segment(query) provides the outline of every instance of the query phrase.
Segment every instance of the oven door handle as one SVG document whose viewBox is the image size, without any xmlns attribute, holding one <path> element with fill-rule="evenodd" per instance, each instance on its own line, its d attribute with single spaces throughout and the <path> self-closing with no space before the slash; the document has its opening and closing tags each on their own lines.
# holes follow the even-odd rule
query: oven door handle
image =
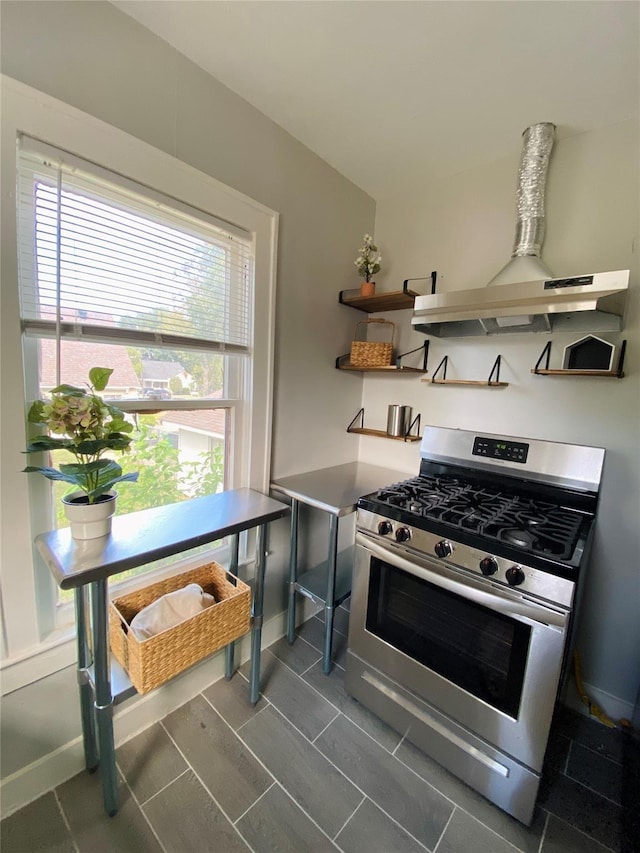
<svg viewBox="0 0 640 853">
<path fill-rule="evenodd" d="M 485 606 L 492 610 L 510 617 L 520 616 L 538 623 L 565 629 L 568 618 L 567 614 L 528 601 L 519 597 L 509 595 L 504 591 L 496 588 L 490 593 L 477 588 L 477 586 L 462 582 L 442 573 L 441 567 L 431 568 L 416 556 L 409 560 L 397 553 L 381 546 L 357 531 L 355 539 L 356 544 L 361 546 L 381 560 L 419 578 L 471 601 Z"/>
</svg>

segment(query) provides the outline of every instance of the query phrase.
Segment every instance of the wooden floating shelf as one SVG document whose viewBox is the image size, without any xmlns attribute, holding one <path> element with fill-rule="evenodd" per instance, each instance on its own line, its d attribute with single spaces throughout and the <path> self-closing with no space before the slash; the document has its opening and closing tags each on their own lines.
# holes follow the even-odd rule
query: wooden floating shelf
<svg viewBox="0 0 640 853">
<path fill-rule="evenodd" d="M 358 291 L 341 291 L 339 299 L 340 303 L 367 313 L 375 313 L 385 311 L 393 311 L 413 308 L 415 299 L 419 294 L 410 290 L 404 291 L 405 290 L 376 294 L 374 296 L 366 297 L 360 296 Z"/>
<path fill-rule="evenodd" d="M 391 436 L 386 431 L 366 428 L 362 427 L 354 427 L 348 429 L 347 432 L 379 437 L 380 437 L 392 440 L 406 442 L 413 442 L 421 440 L 421 436 L 417 435 L 397 436 Z"/>
<path fill-rule="evenodd" d="M 405 435 L 395 436 L 389 434 L 384 430 L 364 428 L 364 408 L 361 408 L 348 426 L 347 432 L 405 442 L 415 442 L 421 440 L 420 431 L 421 414 L 416 415 L 407 428 Z M 414 429 L 417 434 L 414 434 Z"/>
<path fill-rule="evenodd" d="M 368 297 L 361 296 L 359 289 L 345 290 L 339 293 L 339 302 L 345 305 L 367 313 L 402 310 L 414 307 L 415 298 L 421 294 L 409 289 L 409 281 L 431 281 L 431 293 L 435 292 L 437 274 L 434 270 L 430 276 L 404 280 L 402 290 L 378 293 Z"/>
<path fill-rule="evenodd" d="M 430 384 L 445 385 L 473 386 L 494 388 L 507 387 L 509 383 L 500 381 L 499 377 L 500 373 L 501 358 L 498 354 L 487 380 L 478 380 L 446 379 L 446 373 L 448 361 L 448 356 L 445 355 L 433 374 L 432 379 L 423 379 L 422 382 L 430 382 Z M 437 376 L 442 369 L 442 377 Z"/>
<path fill-rule="evenodd" d="M 442 385 L 459 385 L 472 386 L 495 387 L 508 387 L 509 383 L 508 382 L 477 380 L 437 379 L 423 379 L 422 382 L 430 382 L 431 384 Z"/>
<path fill-rule="evenodd" d="M 540 375 L 553 376 L 582 376 L 612 378 L 620 378 L 624 377 L 624 372 L 615 370 L 594 370 L 572 369 L 531 369 L 531 373 Z"/>
<path fill-rule="evenodd" d="M 397 375 L 401 374 L 410 375 L 423 374 L 427 373 L 427 363 L 429 344 L 427 339 L 422 345 L 408 352 L 396 354 L 396 363 L 391 365 L 369 366 L 360 366 L 351 364 L 350 359 L 350 353 L 337 357 L 335 365 L 336 369 L 364 373 L 383 373 Z M 423 367 L 413 367 L 407 366 L 402 362 L 406 357 L 418 352 L 422 353 L 421 361 Z"/>
<path fill-rule="evenodd" d="M 425 374 L 427 371 L 417 368 L 393 365 L 374 367 L 355 366 L 347 362 L 347 363 L 338 365 L 338 369 L 359 372 L 401 373 L 410 374 Z"/>
<path fill-rule="evenodd" d="M 549 365 L 551 349 L 551 341 L 547 342 L 534 368 L 530 369 L 532 374 L 547 376 L 552 376 L 573 377 L 580 376 L 585 377 L 616 378 L 620 379 L 624 377 L 623 368 L 627 342 L 625 338 L 621 344 L 617 367 L 618 368 L 610 370 L 576 369 L 570 368 L 554 369 L 550 369 Z M 545 367 L 541 369 L 540 364 L 544 361 Z"/>
</svg>

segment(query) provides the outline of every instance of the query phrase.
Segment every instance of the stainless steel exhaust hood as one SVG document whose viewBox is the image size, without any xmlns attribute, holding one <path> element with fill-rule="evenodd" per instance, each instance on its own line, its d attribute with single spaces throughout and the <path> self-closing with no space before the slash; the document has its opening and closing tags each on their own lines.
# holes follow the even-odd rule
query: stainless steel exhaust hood
<svg viewBox="0 0 640 853">
<path fill-rule="evenodd" d="M 416 297 L 412 325 L 418 331 L 437 337 L 456 337 L 524 332 L 578 331 L 617 331 L 621 330 L 629 279 L 629 269 L 566 278 L 531 281 Z"/>
<path fill-rule="evenodd" d="M 629 270 L 582 275 L 566 278 L 554 278 L 540 258 L 545 229 L 544 195 L 547 171 L 555 134 L 555 125 L 545 121 L 524 130 L 516 196 L 517 219 L 512 258 L 486 286 L 462 291 L 416 297 L 412 324 L 417 331 L 440 337 L 483 335 L 560 330 L 591 331 L 621 330 L 628 286 Z"/>
</svg>

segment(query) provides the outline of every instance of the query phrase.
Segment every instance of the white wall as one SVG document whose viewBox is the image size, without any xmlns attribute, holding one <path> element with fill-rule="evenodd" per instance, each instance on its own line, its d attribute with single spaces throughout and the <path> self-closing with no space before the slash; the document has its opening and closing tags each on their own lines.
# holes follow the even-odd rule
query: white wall
<svg viewBox="0 0 640 853">
<path fill-rule="evenodd" d="M 448 378 L 486 379 L 497 354 L 503 355 L 502 379 L 510 383 L 506 389 L 429 385 L 417 379 L 366 379 L 363 403 L 369 426 L 384 428 L 387 403 L 411 404 L 423 423 L 606 447 L 607 451 L 594 550 L 586 581 L 577 642 L 585 682 L 615 699 L 599 695 L 613 711 L 631 710 L 640 680 L 640 536 L 640 337 L 638 255 L 639 146 L 637 122 L 629 122 L 555 143 L 547 183 L 547 234 L 542 257 L 556 276 L 630 268 L 632 284 L 624 332 L 601 335 L 610 341 L 628 340 L 624 379 L 540 377 L 529 373 L 550 336 L 543 334 L 518 334 L 492 338 L 431 339 L 429 368 L 432 372 L 445 354 L 449 356 Z M 429 186 L 417 187 L 413 194 L 377 201 L 376 237 L 386 262 L 386 280 L 392 282 L 438 270 L 440 291 L 482 287 L 509 260 L 515 228 L 515 191 L 520 150 L 516 138 L 513 157 Z M 385 442 L 385 461 L 406 469 L 407 460 L 418 466 L 419 447 Z M 409 349 L 425 339 L 410 329 L 410 312 L 398 312 L 389 318 L 402 323 L 401 348 Z M 582 334 L 552 335 L 552 366 L 561 366 L 562 348 Z M 362 439 L 362 455 L 368 462 L 380 458 L 379 439 Z"/>
<path fill-rule="evenodd" d="M 270 120 L 109 3 L 96 2 L 2 2 L 1 71 L 6 74 L 121 129 L 257 200 L 280 214 L 276 324 L 276 352 L 272 473 L 282 475 L 352 460 L 357 454 L 358 440 L 344 430 L 359 405 L 363 381 L 332 369 L 339 341 L 349 336 L 353 323 L 351 312 L 338 304 L 338 291 L 358 283 L 352 261 L 363 234 L 373 229 L 374 201 Z M 11 694 L 5 701 L 8 713 L 3 716 L 3 744 L 12 744 L 3 775 L 12 774 L 9 790 L 3 789 L 3 809 L 16 807 L 17 799 L 60 779 L 54 773 L 78 771 L 81 767 L 77 741 L 71 758 L 55 765 L 55 750 L 69 744 L 69 726 L 52 726 L 43 733 L 41 713 L 29 710 L 45 696 L 48 716 L 71 720 L 78 735 L 75 692 L 57 690 L 54 677 Z M 22 379 L 15 352 L 8 353 L 5 345 L 18 349 L 16 281 L 14 274 L 2 278 L 3 324 L 13 318 L 10 335 L 3 336 L 2 391 L 3 427 L 3 526 L 25 542 L 24 572 L 32 572 L 27 523 L 26 478 L 20 474 L 24 429 L 16 414 L 22 407 Z M 288 519 L 271 525 L 265 611 L 272 632 L 285 629 L 277 621 L 284 605 L 284 579 L 288 564 Z M 197 676 L 187 675 L 159 691 L 158 709 L 170 707 L 162 696 L 173 696 L 172 703 L 186 701 Z M 118 713 L 117 731 L 123 736 L 136 723 L 123 723 L 124 716 L 143 725 L 149 719 L 130 701 Z M 136 705 L 148 708 L 154 701 L 147 697 Z M 20 496 L 18 506 L 10 487 L 15 485 Z M 65 684 L 74 681 L 66 670 Z"/>
</svg>

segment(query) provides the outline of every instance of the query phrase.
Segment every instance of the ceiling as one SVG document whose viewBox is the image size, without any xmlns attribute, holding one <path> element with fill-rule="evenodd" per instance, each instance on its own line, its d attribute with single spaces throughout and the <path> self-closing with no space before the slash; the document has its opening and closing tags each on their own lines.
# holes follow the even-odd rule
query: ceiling
<svg viewBox="0 0 640 853">
<path fill-rule="evenodd" d="M 280 125 L 377 200 L 521 151 L 520 135 L 527 126 L 544 120 L 556 123 L 558 139 L 624 121 L 639 113 L 639 4 L 631 0 L 429 0 L 276 0 L 115 0 L 113 4 L 148 28 Z"/>
</svg>

